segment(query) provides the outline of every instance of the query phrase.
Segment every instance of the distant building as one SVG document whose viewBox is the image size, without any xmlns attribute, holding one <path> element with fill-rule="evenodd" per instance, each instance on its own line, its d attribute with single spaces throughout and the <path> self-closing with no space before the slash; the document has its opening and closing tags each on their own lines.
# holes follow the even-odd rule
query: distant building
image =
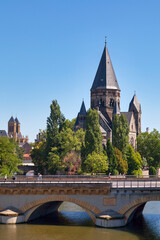
<svg viewBox="0 0 160 240">
<path fill-rule="evenodd" d="M 8 137 L 8 135 L 6 131 L 4 130 L 0 130 L 0 137 Z"/>
<path fill-rule="evenodd" d="M 31 144 L 27 143 L 29 142 L 25 142 L 23 143 L 19 143 L 19 145 L 23 150 L 24 148 L 23 160 L 24 158 L 23 163 L 23 164 L 27 164 L 28 162 L 28 164 L 32 163 L 32 159 L 30 155 L 31 155 L 31 152 L 32 148 Z"/>
<path fill-rule="evenodd" d="M 8 136 L 13 138 L 20 143 L 23 143 L 28 142 L 28 136 L 24 137 L 24 135 L 23 137 L 20 131 L 20 123 L 17 117 L 14 120 L 13 115 L 8 122 Z"/>
<path fill-rule="evenodd" d="M 105 45 L 104 50 L 93 82 L 91 89 L 91 108 L 97 110 L 99 115 L 99 121 L 100 127 L 102 134 L 103 138 L 102 142 L 105 146 L 108 138 L 112 141 L 112 122 L 114 118 L 115 114 L 124 114 L 127 118 L 130 131 L 129 134 L 129 142 L 135 149 L 136 145 L 136 139 L 138 135 L 141 131 L 141 106 L 135 93 L 129 105 L 128 112 L 120 112 L 120 90 L 119 86 L 112 64 L 108 51 L 106 44 Z M 85 129 L 86 123 L 86 114 L 85 105 L 83 101 L 82 104 L 81 109 L 78 114 L 75 125 L 75 130 L 81 128 Z"/>
</svg>

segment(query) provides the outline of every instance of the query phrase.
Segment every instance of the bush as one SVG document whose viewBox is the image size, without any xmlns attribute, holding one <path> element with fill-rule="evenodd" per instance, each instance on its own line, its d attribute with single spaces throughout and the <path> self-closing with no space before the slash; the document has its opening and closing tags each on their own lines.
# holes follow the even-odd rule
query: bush
<svg viewBox="0 0 160 240">
<path fill-rule="evenodd" d="M 157 173 L 157 172 L 155 168 L 156 167 L 150 166 L 149 169 L 149 175 L 156 175 Z"/>
<path fill-rule="evenodd" d="M 134 175 L 138 176 L 142 176 L 143 174 L 141 170 L 139 169 L 140 170 L 135 170 L 131 173 Z"/>
<path fill-rule="evenodd" d="M 119 175 L 119 174 L 118 170 L 114 169 L 112 175 Z"/>
</svg>

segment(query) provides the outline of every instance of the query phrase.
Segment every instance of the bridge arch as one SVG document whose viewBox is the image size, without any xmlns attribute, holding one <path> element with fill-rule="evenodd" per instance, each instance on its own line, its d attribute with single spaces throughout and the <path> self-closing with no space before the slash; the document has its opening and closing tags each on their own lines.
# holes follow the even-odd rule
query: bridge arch
<svg viewBox="0 0 160 240">
<path fill-rule="evenodd" d="M 125 220 L 126 224 L 130 222 L 134 216 L 135 214 L 139 215 L 141 214 L 146 203 L 150 201 L 160 201 L 160 195 L 152 195 L 148 196 L 142 197 L 132 201 L 128 204 L 121 208 L 118 212 L 121 214 L 125 215 Z"/>
<path fill-rule="evenodd" d="M 60 204 L 65 201 L 66 202 L 70 202 L 75 204 L 79 206 L 85 210 L 89 215 L 94 223 L 95 223 L 96 220 L 95 215 L 100 213 L 101 212 L 99 209 L 92 205 L 88 203 L 81 200 L 80 200 L 73 198 L 65 196 L 52 196 L 45 198 L 41 198 L 24 205 L 20 210 L 25 213 L 25 222 L 27 222 L 32 214 L 40 207 L 44 205 L 45 204 L 53 202 L 57 202 L 59 203 L 58 208 Z"/>
</svg>

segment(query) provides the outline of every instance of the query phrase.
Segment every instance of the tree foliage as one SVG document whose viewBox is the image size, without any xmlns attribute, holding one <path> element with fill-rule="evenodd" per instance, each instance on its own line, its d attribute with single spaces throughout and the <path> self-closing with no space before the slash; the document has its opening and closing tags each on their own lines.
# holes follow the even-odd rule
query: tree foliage
<svg viewBox="0 0 160 240">
<path fill-rule="evenodd" d="M 123 158 L 122 153 L 118 148 L 114 148 L 116 160 L 117 160 L 117 165 L 118 163 L 117 169 L 119 173 L 123 174 L 127 174 L 128 170 L 128 164 L 126 160 L 124 159 Z"/>
<path fill-rule="evenodd" d="M 142 162 L 141 156 L 137 151 L 136 153 L 131 145 L 129 145 L 128 148 L 126 156 L 127 157 L 128 167 L 128 174 L 131 175 L 137 175 L 137 173 L 139 174 L 143 163 Z"/>
<path fill-rule="evenodd" d="M 55 174 L 59 171 L 64 172 L 68 167 L 65 160 L 66 160 L 68 156 L 76 156 L 72 153 L 74 152 L 80 157 L 81 147 L 84 142 L 84 138 L 85 134 L 83 130 L 81 129 L 76 132 L 73 131 L 75 119 L 71 121 L 67 119 L 66 120 L 60 110 L 60 107 L 55 99 L 50 106 L 50 115 L 47 119 L 47 130 L 40 133 L 40 141 L 34 144 L 34 148 L 31 153 L 31 158 L 32 156 L 33 161 L 39 172 L 43 173 Z M 71 160 L 72 164 L 75 162 Z"/>
<path fill-rule="evenodd" d="M 19 166 L 22 162 L 23 158 L 23 153 L 19 146 L 18 147 L 18 143 L 13 140 L 13 139 L 5 137 L 0 137 L 0 174 L 4 175 L 6 174 L 10 176 L 11 175 L 18 171 L 18 164 Z"/>
<path fill-rule="evenodd" d="M 38 172 L 43 173 L 43 174 L 46 173 L 47 166 L 46 149 L 46 131 L 42 131 L 44 132 L 40 132 L 40 138 L 39 142 L 34 143 L 33 145 L 33 149 L 31 151 L 31 156 L 32 160 L 36 167 Z"/>
<path fill-rule="evenodd" d="M 115 156 L 114 148 L 112 147 L 112 143 L 111 145 L 110 139 L 108 139 L 107 144 L 106 151 L 108 158 L 109 165 L 108 169 L 108 173 L 111 173 L 113 176 L 116 169 L 117 171 L 117 164 L 118 166 L 117 161 L 117 160 Z"/>
<path fill-rule="evenodd" d="M 50 115 L 47 119 L 47 131 L 46 148 L 46 155 L 48 158 L 49 153 L 53 147 L 56 147 L 58 150 L 60 139 L 60 133 L 64 125 L 65 119 L 63 115 L 60 110 L 60 106 L 58 104 L 56 100 L 53 100 L 51 105 L 50 106 Z"/>
<path fill-rule="evenodd" d="M 112 142 L 113 146 L 117 148 L 122 152 L 123 156 L 124 157 L 125 157 L 127 150 L 129 142 L 129 130 L 128 121 L 124 114 L 121 114 L 120 116 L 116 114 L 113 121 L 113 129 L 112 134 L 113 134 L 112 138 Z"/>
<path fill-rule="evenodd" d="M 98 113 L 94 108 L 93 110 L 90 108 L 87 113 L 86 122 L 86 126 L 85 143 L 85 154 L 87 158 L 88 154 L 92 154 L 92 152 L 99 153 L 101 153 L 103 149 L 102 148 L 102 135 L 100 130 L 99 121 L 99 117 Z"/>
<path fill-rule="evenodd" d="M 88 155 L 85 161 L 84 160 L 85 169 L 87 173 L 105 173 L 108 169 L 108 165 L 107 156 L 102 153 L 91 152 L 93 153 L 89 154 Z"/>
<path fill-rule="evenodd" d="M 137 141 L 137 149 L 140 154 L 141 154 L 142 158 L 146 158 L 148 165 L 148 166 L 152 166 L 156 168 L 160 167 L 160 133 L 155 129 L 150 133 L 144 132 L 139 135 L 138 134 Z"/>
<path fill-rule="evenodd" d="M 157 172 L 155 168 L 156 167 L 150 166 L 149 169 L 149 175 L 156 175 L 157 173 Z"/>
</svg>

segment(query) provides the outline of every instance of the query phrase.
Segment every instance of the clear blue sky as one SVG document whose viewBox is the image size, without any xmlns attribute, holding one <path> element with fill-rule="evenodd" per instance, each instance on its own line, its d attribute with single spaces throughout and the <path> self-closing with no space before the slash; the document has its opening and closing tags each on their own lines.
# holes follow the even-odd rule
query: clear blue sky
<svg viewBox="0 0 160 240">
<path fill-rule="evenodd" d="M 160 131 L 159 97 L 160 81 L 160 0 L 151 0 L 76 0 L 0 0 L 0 91 L 0 129 L 7 129 L 7 123 L 11 115 L 18 118 L 21 123 L 21 133 L 29 136 L 29 140 L 33 141 L 39 129 L 46 129 L 46 120 L 50 112 L 50 104 L 53 99 L 57 99 L 62 111 L 66 118 L 72 119 L 78 114 L 83 97 L 87 108 L 90 108 L 90 90 L 101 56 L 104 46 L 104 36 L 107 35 L 107 45 L 119 84 L 121 91 L 121 111 L 127 111 L 129 103 L 135 91 L 142 107 L 142 131 L 148 126 L 152 131 L 153 127 Z"/>
</svg>

